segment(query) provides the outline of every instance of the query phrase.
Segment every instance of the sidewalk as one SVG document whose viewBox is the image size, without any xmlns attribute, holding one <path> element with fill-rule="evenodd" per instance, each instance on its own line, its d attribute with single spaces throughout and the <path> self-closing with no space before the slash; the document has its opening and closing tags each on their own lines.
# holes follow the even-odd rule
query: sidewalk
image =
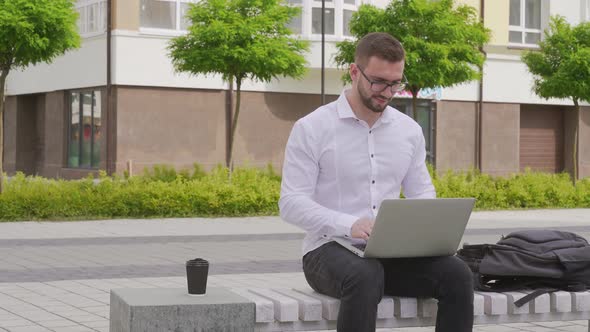
<svg viewBox="0 0 590 332">
<path fill-rule="evenodd" d="M 186 287 L 184 261 L 196 257 L 204 257 L 211 262 L 209 286 L 240 287 L 307 287 L 301 269 L 300 256 L 302 231 L 276 217 L 256 217 L 252 218 L 117 220 L 73 222 L 34 222 L 0 223 L 0 332 L 71 331 L 108 331 L 109 295 L 110 288 L 133 287 Z M 546 210 L 474 212 L 463 240 L 472 243 L 497 241 L 500 235 L 517 229 L 543 227 L 571 230 L 590 239 L 590 209 Z M 587 321 L 551 322 L 533 324 L 511 324 L 479 326 L 474 330 L 481 332 L 526 331 L 567 331 L 588 332 Z M 386 331 L 434 332 L 434 328 L 386 329 Z"/>
</svg>

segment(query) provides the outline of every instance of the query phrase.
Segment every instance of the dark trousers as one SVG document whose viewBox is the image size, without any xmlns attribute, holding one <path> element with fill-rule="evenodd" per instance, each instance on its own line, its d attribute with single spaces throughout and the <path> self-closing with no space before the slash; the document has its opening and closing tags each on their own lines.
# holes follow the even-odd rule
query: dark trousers
<svg viewBox="0 0 590 332">
<path fill-rule="evenodd" d="M 472 331 L 473 321 L 473 283 L 471 271 L 463 261 L 453 256 L 416 258 L 374 259 L 361 258 L 334 242 L 330 242 L 306 254 L 303 258 L 303 269 L 308 283 L 315 291 L 341 299 L 337 325 L 337 332 L 373 332 L 376 328 L 377 306 L 383 295 L 406 297 L 433 298 L 438 299 L 438 307 L 435 332 L 465 332 Z"/>
</svg>

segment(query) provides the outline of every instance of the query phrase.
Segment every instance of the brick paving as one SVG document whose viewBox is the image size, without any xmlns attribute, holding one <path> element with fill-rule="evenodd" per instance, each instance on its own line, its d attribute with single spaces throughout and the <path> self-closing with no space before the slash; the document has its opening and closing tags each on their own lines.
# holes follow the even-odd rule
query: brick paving
<svg viewBox="0 0 590 332">
<path fill-rule="evenodd" d="M 108 331 L 109 293 L 111 288 L 134 287 L 186 287 L 184 264 L 186 260 L 197 257 L 207 258 L 211 263 L 209 285 L 228 287 L 308 287 L 301 271 L 300 249 L 303 232 L 275 217 L 252 218 L 117 220 L 104 221 L 0 223 L 0 332 L 39 331 Z M 574 231 L 590 239 L 590 210 L 577 209 L 571 210 L 477 212 L 473 214 L 463 241 L 472 243 L 495 242 L 501 235 L 517 229 L 536 227 L 548 227 Z M 547 322 L 532 324 L 509 324 L 478 326 L 473 330 L 479 332 L 526 331 L 563 331 L 588 332 L 587 321 Z M 379 331 L 412 332 L 435 331 L 430 328 L 383 329 Z"/>
</svg>

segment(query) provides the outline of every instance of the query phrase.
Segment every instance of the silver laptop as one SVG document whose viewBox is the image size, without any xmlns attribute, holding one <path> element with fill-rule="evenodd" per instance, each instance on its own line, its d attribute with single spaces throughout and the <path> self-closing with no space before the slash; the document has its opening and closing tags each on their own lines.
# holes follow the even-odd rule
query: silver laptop
<svg viewBox="0 0 590 332">
<path fill-rule="evenodd" d="M 441 199 L 392 199 L 383 201 L 378 212 L 372 232 L 366 244 L 355 244 L 350 238 L 334 238 L 334 240 L 360 257 L 379 258 L 424 257 L 453 255 L 458 248 L 475 202 L 475 198 L 443 198 Z"/>
</svg>

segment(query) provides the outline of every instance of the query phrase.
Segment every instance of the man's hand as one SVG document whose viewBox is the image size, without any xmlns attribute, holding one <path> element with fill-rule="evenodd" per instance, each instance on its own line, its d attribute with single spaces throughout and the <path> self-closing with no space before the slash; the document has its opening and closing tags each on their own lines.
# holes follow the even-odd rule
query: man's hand
<svg viewBox="0 0 590 332">
<path fill-rule="evenodd" d="M 371 234 L 374 224 L 374 220 L 367 218 L 360 218 L 352 225 L 351 230 L 351 234 L 352 238 L 361 238 L 365 240 L 369 240 L 368 239 Z"/>
</svg>

